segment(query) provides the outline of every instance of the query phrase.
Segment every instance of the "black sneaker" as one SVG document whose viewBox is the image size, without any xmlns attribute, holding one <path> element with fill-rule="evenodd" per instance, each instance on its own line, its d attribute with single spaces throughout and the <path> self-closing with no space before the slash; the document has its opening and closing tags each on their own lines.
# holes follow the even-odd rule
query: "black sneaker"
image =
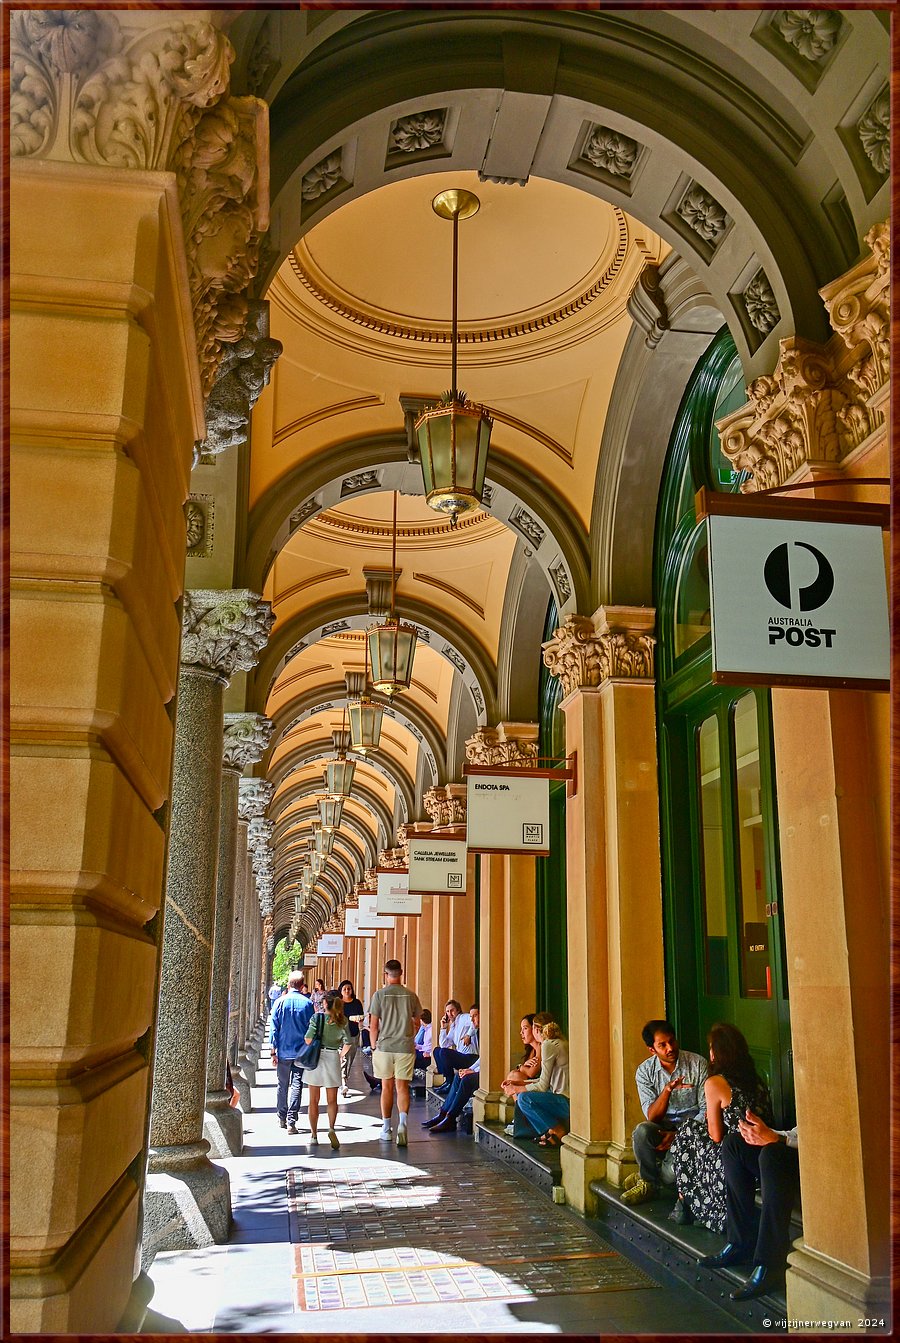
<svg viewBox="0 0 900 1343">
<path fill-rule="evenodd" d="M 279 1117 L 279 1120 L 278 1120 L 280 1128 L 284 1129 L 287 1127 L 287 1123 L 286 1118 Z"/>
</svg>

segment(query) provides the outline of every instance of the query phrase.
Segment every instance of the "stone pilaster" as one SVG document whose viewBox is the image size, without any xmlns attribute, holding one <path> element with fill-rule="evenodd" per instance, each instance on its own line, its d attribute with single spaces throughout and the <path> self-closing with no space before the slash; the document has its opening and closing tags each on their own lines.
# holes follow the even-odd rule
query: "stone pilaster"
<svg viewBox="0 0 900 1343">
<path fill-rule="evenodd" d="M 230 1094 L 225 1088 L 227 1043 L 234 920 L 240 773 L 260 759 L 275 729 L 272 721 L 259 714 L 226 714 L 224 722 L 224 744 L 219 835 L 219 848 L 207 1057 L 207 1091 L 205 1109 L 204 1136 L 209 1143 L 211 1156 L 223 1157 L 239 1155 L 242 1149 L 242 1114 L 230 1104 Z"/>
<path fill-rule="evenodd" d="M 630 1131 L 640 1118 L 632 1075 L 643 1054 L 639 1031 L 644 1021 L 664 1010 L 653 665 L 654 611 L 642 608 L 600 608 L 592 618 L 571 615 L 544 648 L 544 664 L 563 682 L 567 753 L 576 757 L 577 790 L 566 804 L 567 947 L 569 1002 L 589 1001 L 592 1011 L 570 1013 L 571 1129 L 562 1146 L 562 1167 L 568 1202 L 582 1211 L 594 1211 L 590 1180 L 605 1175 L 617 1182 L 630 1159 Z"/>
<path fill-rule="evenodd" d="M 150 1137 L 151 1146 L 145 1197 L 144 1248 L 147 1258 L 162 1250 L 224 1242 L 231 1217 L 228 1173 L 209 1162 L 203 1125 L 217 865 L 223 744 L 222 693 L 234 671 L 253 667 L 273 621 L 271 611 L 253 592 L 192 591 L 185 594 L 176 730 L 175 760 Z"/>
</svg>

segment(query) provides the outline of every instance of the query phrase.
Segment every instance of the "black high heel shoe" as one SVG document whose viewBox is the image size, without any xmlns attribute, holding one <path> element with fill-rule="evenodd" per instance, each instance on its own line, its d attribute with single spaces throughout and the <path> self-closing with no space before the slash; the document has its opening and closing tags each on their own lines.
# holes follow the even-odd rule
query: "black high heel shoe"
<svg viewBox="0 0 900 1343">
<path fill-rule="evenodd" d="M 777 1275 L 772 1273 L 765 1265 L 756 1265 L 750 1277 L 743 1286 L 730 1293 L 730 1298 L 735 1301 L 742 1301 L 755 1298 L 770 1290 L 773 1286 L 773 1280 Z"/>
<path fill-rule="evenodd" d="M 742 1246 L 732 1243 L 727 1243 L 718 1253 L 701 1257 L 698 1262 L 702 1266 L 712 1268 L 719 1268 L 737 1264 L 750 1263 L 749 1253 Z"/>
</svg>

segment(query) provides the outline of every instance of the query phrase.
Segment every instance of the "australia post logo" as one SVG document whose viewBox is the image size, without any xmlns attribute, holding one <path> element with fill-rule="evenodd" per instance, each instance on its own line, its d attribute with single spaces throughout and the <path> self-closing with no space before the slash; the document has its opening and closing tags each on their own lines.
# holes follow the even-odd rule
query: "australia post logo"
<svg viewBox="0 0 900 1343">
<path fill-rule="evenodd" d="M 768 623 L 768 641 L 770 646 L 783 643 L 790 647 L 833 647 L 837 629 L 819 625 L 815 613 L 828 602 L 834 590 L 835 578 L 833 567 L 821 550 L 806 542 L 795 541 L 778 544 L 766 557 L 763 572 L 765 585 L 771 598 L 791 614 L 772 613 Z"/>
</svg>

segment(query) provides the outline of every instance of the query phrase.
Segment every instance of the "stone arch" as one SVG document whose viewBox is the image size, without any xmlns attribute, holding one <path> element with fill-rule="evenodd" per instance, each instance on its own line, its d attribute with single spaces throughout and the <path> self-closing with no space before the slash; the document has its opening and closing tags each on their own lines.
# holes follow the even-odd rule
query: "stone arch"
<svg viewBox="0 0 900 1343">
<path fill-rule="evenodd" d="M 386 715 L 403 724 L 418 741 L 425 755 L 429 757 L 439 785 L 447 782 L 446 750 L 439 729 L 427 713 L 413 701 L 402 696 L 392 701 L 377 692 L 370 692 L 372 699 L 383 706 Z M 283 733 L 321 710 L 325 703 L 339 709 L 349 702 L 344 682 L 333 682 L 302 693 L 272 716 L 275 726 L 275 732 L 262 759 L 260 772 L 265 773 L 269 760 Z"/>
<path fill-rule="evenodd" d="M 362 821 L 348 813 L 343 820 L 339 837 L 342 843 L 352 854 L 358 870 L 362 874 L 366 867 L 373 866 L 376 861 L 376 849 L 371 835 L 366 829 Z M 294 813 L 285 821 L 280 837 L 277 828 L 273 837 L 276 845 L 283 839 L 286 845 L 284 861 L 280 864 L 276 862 L 276 872 L 277 876 L 301 870 L 303 863 L 291 837 L 291 827 L 296 823 L 312 819 L 318 809 L 310 807 Z M 360 842 L 359 847 L 351 836 L 355 836 Z"/>
<path fill-rule="evenodd" d="M 346 441 L 300 464 L 280 478 L 251 509 L 244 580 L 252 590 L 261 591 L 273 561 L 294 531 L 316 514 L 341 502 L 343 481 L 364 471 L 373 473 L 372 485 L 354 491 L 354 496 L 397 489 L 406 494 L 424 493 L 420 468 L 409 461 L 406 435 L 366 435 Z M 528 559 L 544 571 L 562 611 L 576 610 L 587 596 L 589 583 L 589 553 L 584 529 L 562 500 L 526 469 L 520 460 L 492 445 L 487 466 L 484 509 L 507 526 L 528 549 Z"/>
<path fill-rule="evenodd" d="M 332 633 L 364 628 L 373 621 L 365 609 L 365 594 L 361 592 L 312 606 L 298 613 L 276 629 L 248 683 L 248 704 L 261 704 L 260 712 L 264 712 L 266 701 L 277 676 L 297 652 Z M 414 599 L 405 599 L 398 613 L 404 620 L 416 626 L 420 638 L 453 665 L 467 686 L 476 705 L 479 722 L 496 721 L 495 669 L 489 654 L 477 640 L 451 617 L 431 606 Z"/>
<path fill-rule="evenodd" d="M 354 781 L 350 795 L 368 809 L 380 826 L 385 836 L 392 835 L 392 815 L 384 802 L 365 786 Z M 299 781 L 295 784 L 289 785 L 280 796 L 276 796 L 269 810 L 270 819 L 276 822 L 284 809 L 293 801 L 306 796 L 308 789 L 308 783 Z"/>
<path fill-rule="evenodd" d="M 309 227 L 345 202 L 390 180 L 433 170 L 434 158 L 384 154 L 395 119 L 415 111 L 436 110 L 444 115 L 443 167 L 477 169 L 499 180 L 524 180 L 530 173 L 575 185 L 627 208 L 688 257 L 725 315 L 749 376 L 772 366 L 778 338 L 795 333 L 821 340 L 827 332 L 816 290 L 852 259 L 859 234 L 886 211 L 886 187 L 871 196 L 841 149 L 828 87 L 819 101 L 790 99 L 789 64 L 771 59 L 771 47 L 712 13 L 529 11 L 378 14 L 336 29 L 318 45 L 314 60 L 277 73 L 279 89 L 272 106 L 273 210 L 279 237 L 266 273 Z M 340 155 L 341 173 L 322 199 L 303 201 L 303 176 L 330 154 Z M 778 306 L 755 327 L 743 295 L 761 270 Z M 586 152 L 596 131 L 603 134 L 595 162 Z M 833 90 L 843 51 L 838 48 L 830 72 Z M 826 150 L 810 157 L 806 151 L 817 136 Z M 699 217 L 684 201 L 699 190 Z M 877 23 L 877 17 L 853 15 L 853 23 Z M 840 209 L 820 210 L 827 199 L 841 201 Z M 456 136 L 453 128 L 465 122 L 467 136 Z"/>
<path fill-rule="evenodd" d="M 415 806 L 414 779 L 389 756 L 383 755 L 379 758 L 370 755 L 365 758 L 366 765 L 387 779 L 392 784 L 402 803 L 401 810 L 405 812 L 403 820 L 410 820 Z M 324 739 L 308 742 L 285 756 L 269 774 L 269 779 L 277 786 L 298 766 L 308 763 L 333 758 L 333 745 Z"/>
</svg>

